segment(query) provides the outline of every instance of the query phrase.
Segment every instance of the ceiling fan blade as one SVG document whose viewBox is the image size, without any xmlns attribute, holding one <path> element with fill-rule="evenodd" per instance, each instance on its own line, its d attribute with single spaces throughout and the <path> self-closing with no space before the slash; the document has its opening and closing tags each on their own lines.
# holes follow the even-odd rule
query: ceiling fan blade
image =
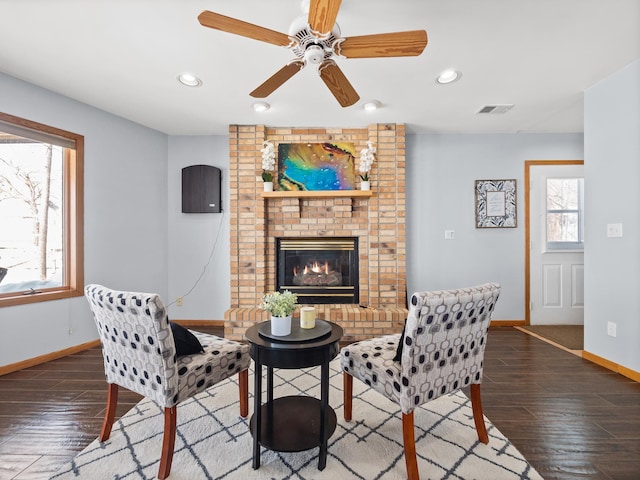
<svg viewBox="0 0 640 480">
<path fill-rule="evenodd" d="M 356 103 L 360 98 L 358 94 L 348 80 L 342 71 L 333 60 L 327 60 L 320 65 L 318 70 L 322 79 L 342 107 L 347 107 Z"/>
<path fill-rule="evenodd" d="M 268 96 L 303 68 L 305 64 L 303 61 L 295 60 L 286 65 L 250 93 L 251 96 L 255 98 L 264 98 Z"/>
<path fill-rule="evenodd" d="M 341 0 L 311 0 L 309 9 L 308 22 L 313 32 L 317 33 L 321 35 L 328 34 L 333 29 L 341 3 Z"/>
<path fill-rule="evenodd" d="M 335 47 L 336 54 L 349 58 L 365 58 L 388 57 L 415 56 L 420 55 L 423 51 L 427 44 L 427 34 L 425 30 L 416 30 L 412 31 L 390 33 L 376 34 L 352 37 L 347 37 Z"/>
<path fill-rule="evenodd" d="M 246 37 L 280 46 L 289 46 L 292 40 L 285 34 L 246 22 L 209 11 L 204 11 L 197 17 L 200 24 L 206 27 Z"/>
</svg>

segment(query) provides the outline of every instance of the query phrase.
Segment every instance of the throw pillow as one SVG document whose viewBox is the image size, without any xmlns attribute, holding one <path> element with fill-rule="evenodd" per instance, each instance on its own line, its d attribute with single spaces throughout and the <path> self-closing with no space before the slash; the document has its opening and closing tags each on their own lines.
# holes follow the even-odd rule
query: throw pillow
<svg viewBox="0 0 640 480">
<path fill-rule="evenodd" d="M 171 322 L 169 322 L 173 334 L 177 357 L 178 356 L 188 355 L 205 352 L 203 348 L 196 336 L 187 329 L 178 324 Z"/>
<path fill-rule="evenodd" d="M 394 356 L 393 360 L 397 362 L 401 362 L 401 360 L 403 349 L 405 333 L 406 325 L 406 318 L 405 320 L 405 324 L 402 331 L 400 339 L 398 343 L 396 351 L 396 355 Z"/>
</svg>

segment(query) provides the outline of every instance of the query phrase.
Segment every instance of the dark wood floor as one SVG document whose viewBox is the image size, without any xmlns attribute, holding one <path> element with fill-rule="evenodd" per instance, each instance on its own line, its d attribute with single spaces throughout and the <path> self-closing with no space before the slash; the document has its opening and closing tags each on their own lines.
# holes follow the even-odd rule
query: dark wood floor
<svg viewBox="0 0 640 480">
<path fill-rule="evenodd" d="M 640 384 L 618 375 L 512 328 L 491 329 L 485 360 L 485 376 L 482 388 L 484 413 L 513 443 L 546 480 L 600 479 L 640 480 Z M 94 349 L 0 377 L 0 479 L 45 479 L 97 437 L 105 407 L 106 389 L 100 349 Z M 141 397 L 122 390 L 118 416 L 129 410 Z M 220 329 L 202 329 L 220 335 Z"/>
</svg>

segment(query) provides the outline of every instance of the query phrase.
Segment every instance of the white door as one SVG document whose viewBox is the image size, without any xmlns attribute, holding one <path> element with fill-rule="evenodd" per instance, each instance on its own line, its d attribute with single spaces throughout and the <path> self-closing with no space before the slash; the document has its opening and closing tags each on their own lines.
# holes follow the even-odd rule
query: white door
<svg viewBox="0 0 640 480">
<path fill-rule="evenodd" d="M 529 200 L 530 204 L 530 325 L 557 324 L 583 324 L 584 294 L 584 257 L 583 165 L 531 165 L 529 174 L 530 182 Z"/>
</svg>

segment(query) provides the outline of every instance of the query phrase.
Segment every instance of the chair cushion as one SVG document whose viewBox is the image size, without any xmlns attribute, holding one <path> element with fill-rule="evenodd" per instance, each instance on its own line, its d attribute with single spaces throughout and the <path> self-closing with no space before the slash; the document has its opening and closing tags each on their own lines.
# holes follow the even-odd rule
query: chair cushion
<svg viewBox="0 0 640 480">
<path fill-rule="evenodd" d="M 353 343 L 341 349 L 341 365 L 343 370 L 393 401 L 399 403 L 401 375 L 401 367 L 399 362 L 394 361 L 394 357 L 401 334 L 393 334 Z"/>
<path fill-rule="evenodd" d="M 173 397 L 172 406 L 186 399 L 243 370 L 249 368 L 251 360 L 249 353 L 249 348 L 247 344 L 233 341 L 205 333 L 189 330 L 198 340 L 203 347 L 204 353 L 181 356 L 177 358 L 178 391 Z"/>
<path fill-rule="evenodd" d="M 185 355 L 195 354 L 205 352 L 197 337 L 186 328 L 173 322 L 169 322 L 172 332 L 176 349 L 176 353 L 178 357 Z"/>
</svg>

